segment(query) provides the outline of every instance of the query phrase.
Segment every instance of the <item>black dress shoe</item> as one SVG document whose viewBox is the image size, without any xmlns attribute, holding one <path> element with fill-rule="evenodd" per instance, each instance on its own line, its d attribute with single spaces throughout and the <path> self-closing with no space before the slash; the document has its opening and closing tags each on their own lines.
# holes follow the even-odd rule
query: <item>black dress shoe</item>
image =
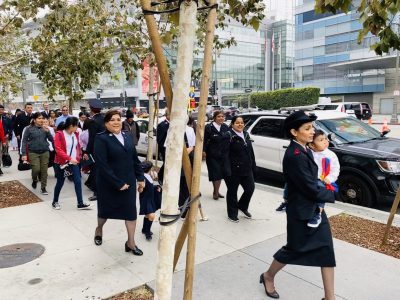
<svg viewBox="0 0 400 300">
<path fill-rule="evenodd" d="M 125 252 L 131 252 L 135 255 L 138 256 L 142 256 L 144 251 L 140 250 L 136 245 L 133 249 L 128 246 L 127 241 L 125 244 Z"/>
<path fill-rule="evenodd" d="M 239 210 L 243 213 L 245 218 L 250 219 L 252 218 L 252 215 L 246 210 L 241 210 L 241 209 Z"/>
<path fill-rule="evenodd" d="M 99 246 L 102 245 L 102 236 L 95 235 L 97 236 L 94 237 L 94 241 L 95 245 Z"/>
<path fill-rule="evenodd" d="M 223 195 L 219 194 L 218 197 L 221 198 L 225 198 Z"/>
<path fill-rule="evenodd" d="M 266 286 L 264 278 L 264 274 L 263 272 L 260 276 L 260 284 L 261 282 L 264 286 L 265 291 L 268 297 L 276 299 L 279 299 L 280 297 L 278 293 L 277 293 L 275 289 L 272 293 L 268 292 Z"/>
</svg>

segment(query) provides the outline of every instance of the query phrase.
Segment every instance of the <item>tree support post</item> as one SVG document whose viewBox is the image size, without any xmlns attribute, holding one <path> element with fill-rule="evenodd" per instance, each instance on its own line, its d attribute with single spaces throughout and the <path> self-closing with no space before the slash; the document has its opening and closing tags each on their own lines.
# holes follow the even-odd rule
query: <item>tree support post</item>
<svg viewBox="0 0 400 300">
<path fill-rule="evenodd" d="M 400 189 L 399 187 L 396 193 L 396 196 L 393 203 L 387 223 L 384 235 L 382 241 L 381 245 L 385 245 L 387 241 L 388 236 L 392 225 L 393 220 L 398 208 L 400 201 Z"/>
<path fill-rule="evenodd" d="M 194 155 L 194 161 L 192 181 L 192 198 L 196 197 L 199 193 L 201 174 L 202 156 L 203 148 L 206 111 L 209 84 L 212 65 L 213 45 L 215 25 L 217 14 L 216 7 L 213 7 L 209 12 L 207 19 L 207 23 L 203 65 L 202 70 L 202 74 L 198 112 L 198 118 L 196 134 L 196 143 Z M 186 260 L 186 265 L 184 289 L 184 300 L 191 300 L 192 298 L 194 271 L 195 258 L 197 225 L 197 212 L 199 205 L 199 201 L 195 200 L 191 205 L 187 219 L 188 227 L 188 238 Z M 211 0 L 210 5 L 215 4 L 215 0 Z"/>
</svg>

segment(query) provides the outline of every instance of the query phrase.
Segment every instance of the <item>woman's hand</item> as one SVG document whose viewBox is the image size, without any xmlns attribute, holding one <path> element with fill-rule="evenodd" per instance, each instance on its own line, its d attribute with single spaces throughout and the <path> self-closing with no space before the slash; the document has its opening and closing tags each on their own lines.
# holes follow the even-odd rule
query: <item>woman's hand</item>
<svg viewBox="0 0 400 300">
<path fill-rule="evenodd" d="M 145 186 L 145 182 L 143 181 L 139 182 L 138 183 L 138 188 L 137 189 L 139 193 L 143 192 Z"/>
<path fill-rule="evenodd" d="M 22 158 L 22 161 L 27 161 L 27 156 L 22 156 L 21 160 Z"/>
<path fill-rule="evenodd" d="M 89 158 L 89 156 L 87 154 L 83 154 L 83 158 L 82 156 L 83 160 L 88 160 Z"/>
<path fill-rule="evenodd" d="M 125 185 L 121 187 L 120 190 L 121 191 L 127 190 L 129 187 L 129 185 L 127 184 L 123 184 Z"/>
</svg>

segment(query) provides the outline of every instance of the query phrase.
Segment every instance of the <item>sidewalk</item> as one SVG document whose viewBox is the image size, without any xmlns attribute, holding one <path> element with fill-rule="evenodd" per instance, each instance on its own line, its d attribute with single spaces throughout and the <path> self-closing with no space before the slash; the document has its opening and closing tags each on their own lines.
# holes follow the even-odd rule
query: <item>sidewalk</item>
<svg viewBox="0 0 400 300">
<path fill-rule="evenodd" d="M 62 191 L 60 212 L 50 209 L 55 181 L 54 176 L 50 174 L 48 188 L 50 196 L 43 196 L 36 192 L 43 202 L 23 206 L 0 209 L 0 246 L 16 243 L 38 243 L 47 248 L 42 256 L 26 264 L 0 270 L 0 300 L 21 299 L 101 299 L 145 283 L 154 287 L 155 271 L 157 259 L 158 222 L 153 226 L 154 240 L 148 243 L 141 233 L 142 217 L 138 217 L 136 241 L 145 254 L 140 258 L 124 252 L 126 236 L 125 227 L 122 221 L 109 220 L 104 229 L 103 245 L 98 247 L 93 244 L 94 229 L 96 225 L 96 205 L 91 211 L 77 211 L 72 183 L 67 181 Z M 273 211 L 281 201 L 281 190 L 258 185 L 249 208 L 255 218 L 251 220 L 240 218 L 239 224 L 229 222 L 226 217 L 226 208 L 224 199 L 216 201 L 212 199 L 211 185 L 204 173 L 201 179 L 202 205 L 210 221 L 198 223 L 195 276 L 193 299 L 204 300 L 250 300 L 267 299 L 262 285 L 258 283 L 259 276 L 271 263 L 273 253 L 285 243 L 286 216 Z M 336 278 L 336 289 L 337 299 L 373 300 L 382 299 L 397 299 L 400 292 L 400 260 L 341 241 L 334 240 L 337 259 Z M 282 299 L 318 300 L 324 296 L 319 268 L 289 266 L 277 276 L 276 285 Z M 183 251 L 173 283 L 173 299 L 182 299 L 184 280 L 184 263 L 185 253 Z M 30 172 L 17 172 L 15 162 L 12 168 L 4 170 L 5 175 L 0 177 L 0 181 L 19 180 L 30 190 Z M 357 207 L 357 214 L 385 222 L 386 213 Z M 328 216 L 346 211 L 352 211 L 348 205 L 338 204 L 327 208 Z M 84 187 L 84 197 L 88 197 L 91 193 Z M 396 223 L 400 222 L 396 215 Z"/>
</svg>

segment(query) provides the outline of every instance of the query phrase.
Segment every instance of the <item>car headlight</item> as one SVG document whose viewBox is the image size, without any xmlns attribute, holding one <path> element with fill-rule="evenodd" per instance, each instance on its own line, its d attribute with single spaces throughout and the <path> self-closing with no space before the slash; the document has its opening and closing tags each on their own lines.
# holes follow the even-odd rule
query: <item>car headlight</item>
<svg viewBox="0 0 400 300">
<path fill-rule="evenodd" d="M 400 173 L 400 162 L 394 161 L 390 161 L 378 160 L 375 162 L 377 162 L 380 168 L 383 172 L 394 173 Z"/>
</svg>

